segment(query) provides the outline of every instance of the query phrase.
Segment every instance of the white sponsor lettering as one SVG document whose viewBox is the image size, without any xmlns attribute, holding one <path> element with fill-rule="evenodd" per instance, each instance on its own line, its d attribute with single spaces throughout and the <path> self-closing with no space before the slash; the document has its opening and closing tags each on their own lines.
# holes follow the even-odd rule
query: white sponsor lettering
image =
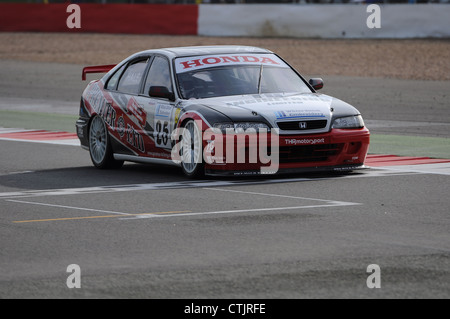
<svg viewBox="0 0 450 319">
<path fill-rule="evenodd" d="M 274 111 L 274 113 L 277 119 L 283 119 L 302 118 L 322 118 L 326 116 L 319 110 L 306 111 L 298 110 L 281 110 L 279 111 Z"/>
<path fill-rule="evenodd" d="M 316 138 L 314 139 L 285 139 L 286 144 L 289 145 L 308 145 L 321 144 L 325 143 L 325 139 L 323 138 Z"/>
</svg>

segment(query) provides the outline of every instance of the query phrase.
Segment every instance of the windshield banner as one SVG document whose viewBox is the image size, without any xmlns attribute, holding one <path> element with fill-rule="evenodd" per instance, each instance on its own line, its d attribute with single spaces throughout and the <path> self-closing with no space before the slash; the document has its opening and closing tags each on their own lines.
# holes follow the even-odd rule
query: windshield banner
<svg viewBox="0 0 450 319">
<path fill-rule="evenodd" d="M 279 58 L 273 54 L 254 54 L 236 55 L 230 54 L 228 55 L 217 55 L 199 56 L 180 58 L 175 59 L 175 67 L 177 73 L 181 73 L 212 67 L 232 65 L 258 65 L 284 67 L 289 67 Z"/>
</svg>

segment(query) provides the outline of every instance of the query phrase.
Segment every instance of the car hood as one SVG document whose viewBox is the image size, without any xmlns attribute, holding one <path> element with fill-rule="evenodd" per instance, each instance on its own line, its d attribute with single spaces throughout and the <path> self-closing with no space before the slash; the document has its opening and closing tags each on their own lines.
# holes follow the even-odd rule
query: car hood
<svg viewBox="0 0 450 319">
<path fill-rule="evenodd" d="M 331 123 L 333 119 L 339 117 L 360 114 L 353 106 L 340 100 L 327 95 L 314 93 L 304 93 L 302 94 L 268 94 L 210 98 L 201 100 L 203 106 L 207 107 L 221 113 L 227 117 L 233 122 L 249 121 L 254 122 L 263 121 L 269 123 L 273 128 L 279 128 L 278 123 L 283 122 L 302 122 L 318 120 L 326 120 L 326 126 L 319 129 L 307 130 L 292 130 L 283 133 L 297 134 L 318 133 L 329 131 Z"/>
</svg>

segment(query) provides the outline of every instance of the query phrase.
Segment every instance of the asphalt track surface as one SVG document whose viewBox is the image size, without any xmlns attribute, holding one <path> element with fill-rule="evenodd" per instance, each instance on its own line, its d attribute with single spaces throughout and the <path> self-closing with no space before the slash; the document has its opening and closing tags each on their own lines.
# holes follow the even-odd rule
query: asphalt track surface
<svg viewBox="0 0 450 319">
<path fill-rule="evenodd" d="M 104 171 L 93 168 L 87 151 L 75 146 L 0 140 L 1 155 L 0 182 L 0 298 L 364 298 L 450 298 L 450 221 L 449 216 L 450 164 L 377 167 L 345 175 L 309 174 L 268 178 L 187 180 L 176 168 L 127 163 L 122 169 Z M 361 111 L 377 132 L 449 137 L 448 87 L 448 82 L 433 82 L 331 77 L 329 93 L 355 104 L 363 104 Z M 76 114 L 81 84 L 67 74 L 78 74 L 79 66 L 48 64 L 32 64 L 34 72 L 20 72 L 32 65 L 25 63 L 2 62 L 1 72 L 8 73 L 10 81 L 0 76 L 1 109 L 40 110 Z M 81 272 L 81 288 L 68 289 L 66 282 L 70 274 L 66 268 L 72 264 L 80 265 Z M 380 265 L 381 288 L 367 288 L 368 265 Z M 393 122 L 400 121 L 405 125 L 384 125 L 388 119 Z M 45 74 L 43 82 L 38 75 Z"/>
</svg>

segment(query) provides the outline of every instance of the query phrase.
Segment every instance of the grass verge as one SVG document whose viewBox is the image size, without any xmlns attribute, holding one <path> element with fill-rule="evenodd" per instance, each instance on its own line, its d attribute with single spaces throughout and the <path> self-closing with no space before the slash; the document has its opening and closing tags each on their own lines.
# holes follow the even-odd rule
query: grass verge
<svg viewBox="0 0 450 319">
<path fill-rule="evenodd" d="M 12 111 L 6 110 L 0 110 L 0 127 L 34 129 L 40 129 L 54 131 L 62 131 L 75 133 L 75 123 L 78 118 L 76 115 L 56 114 L 33 112 Z"/>
<path fill-rule="evenodd" d="M 421 156 L 435 158 L 450 158 L 450 139 L 447 138 L 412 136 L 390 135 L 376 134 L 372 134 L 369 151 L 370 154 L 386 154 L 404 156 Z"/>
</svg>

